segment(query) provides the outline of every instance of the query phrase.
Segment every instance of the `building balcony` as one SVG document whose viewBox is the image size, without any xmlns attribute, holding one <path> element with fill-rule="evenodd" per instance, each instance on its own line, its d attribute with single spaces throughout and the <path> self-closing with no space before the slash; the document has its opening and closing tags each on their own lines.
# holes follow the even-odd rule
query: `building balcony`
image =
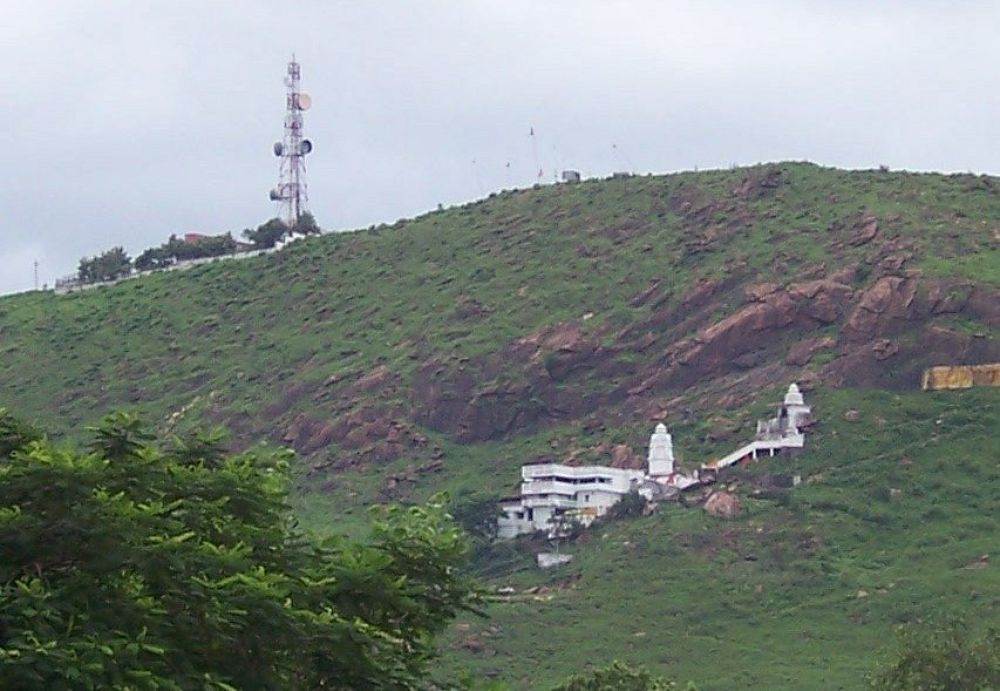
<svg viewBox="0 0 1000 691">
<path fill-rule="evenodd" d="M 555 494 L 566 495 L 572 497 L 582 486 L 556 480 L 532 480 L 523 482 L 520 489 L 522 497 L 530 495 L 541 494 Z"/>
<path fill-rule="evenodd" d="M 523 506 L 527 508 L 549 507 L 552 508 L 573 509 L 577 507 L 578 503 L 574 498 L 561 496 L 530 495 L 523 497 L 522 502 Z"/>
</svg>

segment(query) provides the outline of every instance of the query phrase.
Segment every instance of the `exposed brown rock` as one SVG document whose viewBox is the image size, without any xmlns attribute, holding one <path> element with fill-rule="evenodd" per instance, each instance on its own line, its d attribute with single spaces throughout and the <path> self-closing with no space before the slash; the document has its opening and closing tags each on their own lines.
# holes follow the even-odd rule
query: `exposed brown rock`
<svg viewBox="0 0 1000 691">
<path fill-rule="evenodd" d="M 679 361 L 703 371 L 719 369 L 740 355 L 750 350 L 761 333 L 783 328 L 793 324 L 797 315 L 794 303 L 787 293 L 781 292 L 767 296 L 764 302 L 751 303 L 728 317 L 700 332 L 694 345 L 678 356 Z"/>
<path fill-rule="evenodd" d="M 965 311 L 994 328 L 1000 327 L 1000 288 L 992 288 L 984 286 L 978 286 L 973 289 L 965 306 Z"/>
<path fill-rule="evenodd" d="M 768 167 L 763 170 L 748 174 L 733 191 L 734 195 L 745 200 L 757 199 L 772 195 L 784 182 L 784 175 L 782 169 L 775 167 Z"/>
<path fill-rule="evenodd" d="M 616 468 L 641 469 L 645 467 L 645 461 L 633 451 L 630 446 L 623 444 L 612 446 L 610 465 Z"/>
<path fill-rule="evenodd" d="M 854 281 L 857 275 L 858 267 L 856 264 L 848 264 L 838 269 L 829 275 L 829 279 L 835 282 L 849 285 Z"/>
<path fill-rule="evenodd" d="M 382 386 L 389 378 L 391 374 L 389 368 L 384 365 L 379 365 L 353 383 L 352 390 L 356 393 L 367 392 Z"/>
<path fill-rule="evenodd" d="M 848 319 L 843 331 L 850 342 L 860 342 L 890 335 L 899 329 L 900 325 L 915 315 L 914 302 L 917 290 L 917 279 L 888 276 L 879 279 L 861 295 L 856 307 Z"/>
<path fill-rule="evenodd" d="M 970 284 L 942 283 L 934 283 L 928 288 L 927 300 L 931 314 L 952 314 L 961 312 L 968 302 L 973 290 Z"/>
<path fill-rule="evenodd" d="M 710 279 L 701 279 L 686 293 L 681 297 L 681 305 L 688 309 L 700 307 L 707 303 L 722 285 L 721 281 Z"/>
<path fill-rule="evenodd" d="M 879 339 L 871 346 L 877 360 L 886 360 L 899 352 L 899 346 L 888 339 Z"/>
<path fill-rule="evenodd" d="M 629 300 L 629 305 L 633 307 L 638 307 L 647 303 L 657 292 L 662 282 L 661 279 L 653 279 L 648 286 Z"/>
<path fill-rule="evenodd" d="M 708 514 L 716 517 L 730 519 L 735 518 L 741 512 L 741 503 L 738 497 L 730 492 L 719 491 L 711 494 L 708 498 L 703 507 Z"/>
<path fill-rule="evenodd" d="M 848 243 L 853 246 L 861 246 L 873 240 L 878 233 L 879 227 L 877 219 L 871 216 L 865 216 L 854 227 L 851 237 L 848 239 Z"/>
<path fill-rule="evenodd" d="M 744 293 L 749 301 L 759 302 L 763 301 L 766 297 L 774 293 L 780 288 L 779 284 L 772 282 L 755 284 L 745 288 Z"/>
<path fill-rule="evenodd" d="M 794 283 L 788 286 L 788 292 L 797 302 L 802 313 L 820 322 L 827 324 L 834 322 L 842 316 L 844 308 L 852 296 L 854 291 L 848 286 L 829 279 L 820 279 L 803 283 Z"/>
<path fill-rule="evenodd" d="M 835 346 L 836 342 L 832 337 L 827 336 L 823 337 L 808 339 L 795 343 L 789 350 L 785 358 L 786 364 L 797 366 L 803 366 L 809 363 L 813 356 L 818 352 L 823 350 L 827 350 Z"/>
</svg>

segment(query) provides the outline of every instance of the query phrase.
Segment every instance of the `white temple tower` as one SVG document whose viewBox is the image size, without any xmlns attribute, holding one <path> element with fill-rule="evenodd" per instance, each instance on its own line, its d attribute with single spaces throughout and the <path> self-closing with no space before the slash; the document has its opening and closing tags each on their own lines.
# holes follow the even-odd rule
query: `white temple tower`
<svg viewBox="0 0 1000 691">
<path fill-rule="evenodd" d="M 803 396 L 797 384 L 793 382 L 788 389 L 783 402 L 783 416 L 787 416 L 788 424 L 796 429 L 811 418 L 811 406 L 805 405 Z"/>
<path fill-rule="evenodd" d="M 675 472 L 672 438 L 664 424 L 659 422 L 650 438 L 648 458 L 648 474 L 652 477 L 672 476 Z"/>
</svg>

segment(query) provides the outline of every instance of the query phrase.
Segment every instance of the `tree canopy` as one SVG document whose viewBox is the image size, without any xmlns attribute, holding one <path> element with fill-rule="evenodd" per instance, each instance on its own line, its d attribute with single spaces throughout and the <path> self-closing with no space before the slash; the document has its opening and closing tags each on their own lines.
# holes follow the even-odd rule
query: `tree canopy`
<svg viewBox="0 0 1000 691">
<path fill-rule="evenodd" d="M 303 212 L 299 217 L 291 229 L 293 233 L 297 233 L 305 235 L 319 234 L 322 232 L 315 220 L 314 216 L 308 212 Z"/>
<path fill-rule="evenodd" d="M 273 218 L 258 226 L 255 230 L 247 229 L 243 231 L 243 235 L 247 240 L 251 242 L 259 249 L 266 249 L 274 246 L 282 237 L 290 231 L 288 227 L 280 218 Z"/>
<path fill-rule="evenodd" d="M 460 568 L 467 550 L 464 537 L 436 499 L 426 506 L 382 508 L 376 513 L 370 539 L 358 543 L 339 537 L 317 542 L 298 531 L 286 508 L 289 452 L 261 449 L 226 455 L 217 434 L 202 434 L 158 444 L 134 416 L 115 414 L 90 431 L 91 441 L 85 450 L 62 449 L 0 409 L 0 659 L 0 688 L 406 689 L 421 686 L 434 653 L 433 638 L 459 611 L 472 607 L 475 589 Z"/>
<path fill-rule="evenodd" d="M 220 235 L 199 237 L 190 241 L 179 238 L 175 235 L 171 235 L 165 243 L 158 247 L 146 249 L 136 257 L 135 268 L 140 271 L 166 267 L 178 261 L 226 255 L 236 252 L 239 245 L 229 232 Z"/>
<path fill-rule="evenodd" d="M 78 278 L 83 282 L 88 283 L 114 280 L 131 273 L 132 267 L 131 260 L 125 251 L 123 247 L 118 246 L 112 248 L 101 254 L 94 257 L 80 259 L 78 271 Z"/>
</svg>

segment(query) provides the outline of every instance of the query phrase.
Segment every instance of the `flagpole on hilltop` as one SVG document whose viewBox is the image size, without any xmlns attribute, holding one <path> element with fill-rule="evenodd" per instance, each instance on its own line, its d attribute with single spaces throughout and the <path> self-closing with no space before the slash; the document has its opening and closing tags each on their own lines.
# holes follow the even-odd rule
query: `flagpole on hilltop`
<svg viewBox="0 0 1000 691">
<path fill-rule="evenodd" d="M 535 182 L 540 182 L 543 175 L 543 171 L 539 163 L 537 148 L 537 143 L 535 138 L 535 134 L 533 126 L 530 126 L 529 137 L 531 141 L 534 166 L 537 171 L 536 179 Z"/>
</svg>

